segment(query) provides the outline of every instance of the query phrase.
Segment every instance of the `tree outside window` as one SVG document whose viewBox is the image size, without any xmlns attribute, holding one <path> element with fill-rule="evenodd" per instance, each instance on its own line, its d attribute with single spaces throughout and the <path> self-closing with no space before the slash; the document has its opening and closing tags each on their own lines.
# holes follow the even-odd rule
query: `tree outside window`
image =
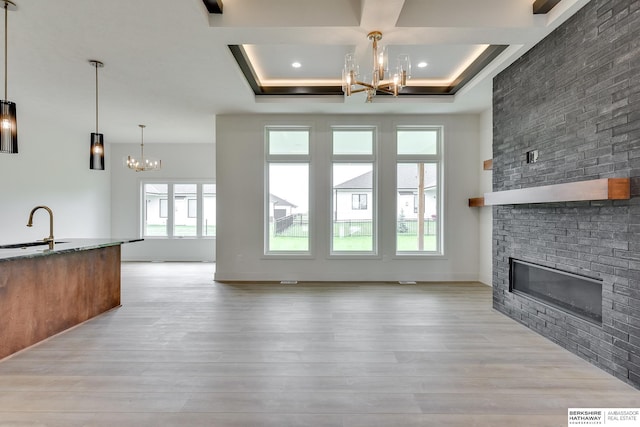
<svg viewBox="0 0 640 427">
<path fill-rule="evenodd" d="M 430 253 L 441 253 L 441 229 L 440 176 L 441 165 L 440 141 L 441 129 L 437 127 L 419 128 L 398 128 L 397 133 L 397 160 L 396 181 L 397 187 L 396 254 L 403 255 Z"/>
</svg>

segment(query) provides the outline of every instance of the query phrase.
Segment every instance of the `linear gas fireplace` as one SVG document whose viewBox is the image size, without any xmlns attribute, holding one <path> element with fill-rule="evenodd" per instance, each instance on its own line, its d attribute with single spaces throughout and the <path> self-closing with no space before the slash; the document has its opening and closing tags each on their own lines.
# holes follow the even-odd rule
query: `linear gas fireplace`
<svg viewBox="0 0 640 427">
<path fill-rule="evenodd" d="M 524 295 L 545 304 L 550 305 L 588 321 L 598 324 L 602 324 L 602 281 L 597 279 L 587 277 L 515 259 L 510 258 L 510 285 L 509 290 L 514 293 Z"/>
</svg>

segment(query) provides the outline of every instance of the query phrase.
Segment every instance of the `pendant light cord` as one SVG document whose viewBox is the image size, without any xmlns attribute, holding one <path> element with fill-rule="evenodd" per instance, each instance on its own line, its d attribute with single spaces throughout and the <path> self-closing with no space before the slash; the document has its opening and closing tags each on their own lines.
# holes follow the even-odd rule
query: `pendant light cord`
<svg viewBox="0 0 640 427">
<path fill-rule="evenodd" d="M 7 53 L 8 49 L 8 3 L 5 2 L 4 7 L 5 11 L 4 28 L 5 32 L 4 49 L 4 67 L 5 81 L 4 88 L 5 100 L 8 100 L 7 90 L 8 86 L 7 82 L 8 80 L 8 75 L 7 77 L 8 69 Z"/>
<path fill-rule="evenodd" d="M 99 118 L 98 111 L 98 69 L 99 67 L 97 62 L 93 65 L 95 66 L 95 70 L 96 76 L 95 75 L 96 83 L 96 134 L 98 134 L 98 128 L 99 130 L 98 123 L 98 116 Z"/>
<path fill-rule="evenodd" d="M 145 125 L 139 125 L 141 129 L 141 162 L 144 162 L 144 129 Z"/>
</svg>

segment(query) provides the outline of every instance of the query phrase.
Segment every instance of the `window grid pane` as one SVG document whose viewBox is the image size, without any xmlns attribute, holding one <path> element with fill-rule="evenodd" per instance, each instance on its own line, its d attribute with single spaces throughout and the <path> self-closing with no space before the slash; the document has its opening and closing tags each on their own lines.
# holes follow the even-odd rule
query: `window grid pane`
<svg viewBox="0 0 640 427">
<path fill-rule="evenodd" d="M 189 217 L 189 202 L 192 201 L 197 207 L 197 184 L 174 184 L 174 231 L 173 235 L 177 237 L 193 237 L 198 235 L 197 230 L 197 215 L 193 217 Z"/>
<path fill-rule="evenodd" d="M 374 212 L 372 204 L 368 202 L 373 196 L 373 163 L 333 163 L 333 217 L 332 252 L 372 252 L 374 248 Z"/>
<path fill-rule="evenodd" d="M 271 163 L 268 165 L 269 171 L 268 207 L 268 252 L 308 252 L 310 247 L 309 240 L 309 163 Z"/>
<path fill-rule="evenodd" d="M 306 130 L 269 130 L 268 137 L 269 146 L 268 151 L 269 155 L 309 155 L 309 131 L 305 129 Z"/>
<path fill-rule="evenodd" d="M 437 252 L 439 248 L 439 224 L 438 211 L 439 207 L 438 194 L 438 163 L 424 163 L 397 163 L 397 202 L 396 245 L 398 253 L 407 252 Z"/>
<path fill-rule="evenodd" d="M 203 236 L 216 236 L 216 184 L 203 184 Z"/>
<path fill-rule="evenodd" d="M 143 237 L 165 237 L 168 235 L 167 230 L 168 204 L 168 184 L 145 184 L 143 187 L 144 219 L 143 226 Z"/>
<path fill-rule="evenodd" d="M 373 130 L 362 130 L 358 131 L 344 130 L 333 130 L 333 155 L 373 155 Z"/>
<path fill-rule="evenodd" d="M 436 129 L 427 129 L 423 130 L 397 130 L 397 153 L 400 155 L 438 155 L 438 139 L 439 131 Z"/>
</svg>

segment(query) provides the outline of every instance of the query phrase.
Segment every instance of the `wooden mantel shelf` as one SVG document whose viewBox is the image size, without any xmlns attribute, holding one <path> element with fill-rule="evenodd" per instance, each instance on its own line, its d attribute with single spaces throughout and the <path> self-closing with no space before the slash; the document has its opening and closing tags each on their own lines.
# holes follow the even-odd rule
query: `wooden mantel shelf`
<svg viewBox="0 0 640 427">
<path fill-rule="evenodd" d="M 624 200 L 630 198 L 630 178 L 604 178 L 593 180 L 567 183 L 487 193 L 481 198 L 475 198 L 469 199 L 469 206 L 474 207 L 498 205 L 544 203 L 601 200 Z"/>
</svg>

